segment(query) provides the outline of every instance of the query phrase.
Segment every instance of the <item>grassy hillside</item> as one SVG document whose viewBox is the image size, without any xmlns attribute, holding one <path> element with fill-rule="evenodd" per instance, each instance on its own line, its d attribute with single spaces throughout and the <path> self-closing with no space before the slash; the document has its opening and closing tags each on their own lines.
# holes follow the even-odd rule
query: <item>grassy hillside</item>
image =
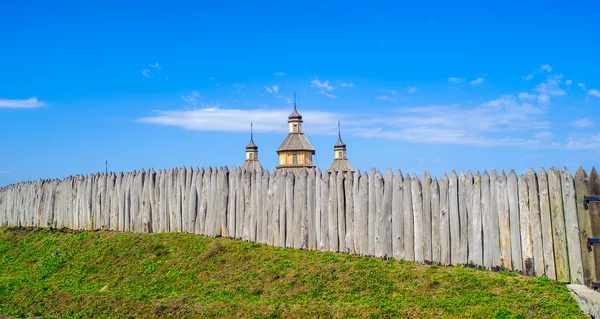
<svg viewBox="0 0 600 319">
<path fill-rule="evenodd" d="M 532 278 L 506 272 L 497 273 L 461 267 L 427 266 L 409 262 L 350 256 L 341 254 L 294 250 L 219 238 L 209 238 L 188 234 L 140 234 L 109 232 L 82 232 L 13 228 L 0 228 L 0 315 L 87 318 L 141 318 L 145 317 L 188 318 L 208 317 L 277 318 L 315 317 L 326 318 L 446 317 L 523 318 L 585 318 L 564 285 L 542 278 Z"/>
</svg>

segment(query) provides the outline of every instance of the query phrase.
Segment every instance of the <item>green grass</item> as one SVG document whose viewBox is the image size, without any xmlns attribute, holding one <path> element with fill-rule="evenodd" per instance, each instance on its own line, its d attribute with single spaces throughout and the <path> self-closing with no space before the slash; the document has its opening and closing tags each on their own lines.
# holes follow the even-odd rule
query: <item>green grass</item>
<svg viewBox="0 0 600 319">
<path fill-rule="evenodd" d="M 80 232 L 40 229 L 0 228 L 0 314 L 18 317 L 36 316 L 66 318 L 137 318 L 150 317 L 179 318 L 297 318 L 390 318 L 394 317 L 519 318 L 585 318 L 565 286 L 545 278 L 531 278 L 508 272 L 491 272 L 459 266 L 449 267 L 327 253 L 287 249 L 220 238 L 210 238 L 188 234 L 141 234 L 110 232 Z"/>
</svg>

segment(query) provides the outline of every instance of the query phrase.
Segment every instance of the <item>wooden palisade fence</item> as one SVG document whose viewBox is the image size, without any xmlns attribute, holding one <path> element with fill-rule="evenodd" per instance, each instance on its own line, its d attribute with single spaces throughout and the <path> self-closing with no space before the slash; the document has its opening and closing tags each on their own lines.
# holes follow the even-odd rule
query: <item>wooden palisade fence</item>
<svg viewBox="0 0 600 319">
<path fill-rule="evenodd" d="M 295 174 L 282 171 L 243 171 L 237 168 L 181 169 L 101 174 L 71 176 L 62 180 L 44 180 L 14 184 L 0 189 L 0 225 L 145 232 L 185 232 L 211 236 L 223 236 L 278 246 L 401 259 L 423 263 L 462 264 L 494 269 L 508 269 L 534 276 L 544 276 L 563 282 L 590 284 L 600 276 L 600 247 L 593 252 L 588 251 L 587 237 L 600 236 L 600 217 L 597 204 L 591 202 L 588 210 L 584 208 L 583 197 L 600 188 L 600 179 L 593 168 L 589 178 L 581 167 L 573 177 L 567 168 L 533 171 L 518 177 L 513 170 L 507 176 L 504 172 L 443 174 L 439 180 L 425 173 L 422 179 L 389 170 L 383 175 L 374 169 L 369 172 L 356 172 L 347 176 L 312 169 L 300 171 Z"/>
</svg>

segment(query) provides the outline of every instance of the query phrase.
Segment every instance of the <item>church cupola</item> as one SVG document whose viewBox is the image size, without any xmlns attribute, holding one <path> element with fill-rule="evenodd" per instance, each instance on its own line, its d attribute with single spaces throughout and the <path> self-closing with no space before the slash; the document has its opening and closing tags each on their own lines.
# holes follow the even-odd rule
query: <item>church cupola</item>
<svg viewBox="0 0 600 319">
<path fill-rule="evenodd" d="M 297 109 L 295 92 L 294 95 L 294 108 L 291 114 L 288 116 L 289 132 L 286 138 L 276 151 L 279 156 L 279 165 L 276 169 L 283 169 L 294 170 L 315 167 L 312 161 L 312 157 L 316 152 L 304 134 L 302 125 L 303 121 L 302 118 Z"/>
<path fill-rule="evenodd" d="M 259 161 L 258 160 L 258 146 L 254 143 L 253 138 L 253 126 L 251 122 L 250 141 L 246 147 L 246 159 L 242 167 L 247 169 L 251 167 L 254 168 L 262 167 Z"/>
<path fill-rule="evenodd" d="M 354 172 L 353 168 L 347 158 L 346 151 L 347 151 L 346 147 L 341 138 L 341 134 L 340 123 L 338 120 L 338 141 L 334 145 L 334 160 L 329 170 L 329 171 L 334 172 L 341 170 L 346 176 L 348 172 Z"/>
</svg>

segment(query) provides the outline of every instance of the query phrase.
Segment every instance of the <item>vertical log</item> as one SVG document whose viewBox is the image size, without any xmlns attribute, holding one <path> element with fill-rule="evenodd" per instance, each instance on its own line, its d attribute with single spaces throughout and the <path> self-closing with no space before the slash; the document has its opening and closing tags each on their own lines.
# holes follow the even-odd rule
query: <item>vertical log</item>
<svg viewBox="0 0 600 319">
<path fill-rule="evenodd" d="M 376 210 L 375 187 L 374 180 L 376 172 L 372 167 L 368 175 L 368 183 L 369 187 L 368 192 L 368 234 L 369 246 L 367 255 L 374 256 L 375 254 L 375 235 L 376 219 Z"/>
<path fill-rule="evenodd" d="M 413 214 L 414 232 L 414 253 L 415 261 L 422 263 L 426 262 L 425 261 L 424 256 L 425 240 L 424 235 L 423 201 L 421 184 L 417 176 L 414 173 L 411 180 L 411 197 Z"/>
<path fill-rule="evenodd" d="M 342 171 L 338 171 L 336 176 L 337 188 L 337 219 L 338 243 L 340 252 L 344 252 L 346 247 L 345 210 L 345 199 L 344 195 L 345 187 L 345 179 Z"/>
<path fill-rule="evenodd" d="M 321 222 L 322 206 L 323 199 L 322 196 L 322 189 L 323 185 L 322 178 L 322 174 L 319 168 L 317 168 L 315 174 L 315 212 L 314 219 L 315 237 L 315 241 L 314 246 L 310 249 L 319 250 L 323 250 L 323 247 L 320 245 L 323 243 L 321 238 L 322 230 L 321 232 L 322 226 Z"/>
<path fill-rule="evenodd" d="M 431 182 L 430 190 L 431 188 L 431 202 L 432 224 L 432 263 L 441 263 L 441 221 L 440 198 L 440 194 L 439 185 L 436 177 Z"/>
<path fill-rule="evenodd" d="M 596 281 L 595 263 L 594 261 L 593 254 L 590 254 L 587 247 L 588 238 L 592 237 L 592 228 L 590 212 L 584 208 L 584 197 L 588 195 L 588 183 L 587 174 L 582 167 L 579 167 L 575 174 L 574 179 L 578 221 L 579 228 L 580 248 L 582 258 L 583 274 L 583 279 L 586 286 L 591 287 L 591 283 Z"/>
<path fill-rule="evenodd" d="M 534 276 L 535 274 L 532 237 L 531 230 L 531 215 L 529 203 L 528 188 L 528 183 L 525 176 L 521 175 L 518 182 L 519 198 L 520 224 L 522 251 L 522 258 L 524 273 L 530 276 Z"/>
<path fill-rule="evenodd" d="M 316 249 L 316 231 L 315 225 L 316 191 L 316 173 L 315 169 L 311 169 L 308 171 L 307 182 L 307 190 L 306 194 L 307 198 L 307 208 L 306 212 L 307 224 L 306 230 L 307 242 L 307 249 L 312 250 Z"/>
<path fill-rule="evenodd" d="M 468 264 L 468 233 L 469 225 L 467 215 L 467 194 L 466 177 L 462 170 L 459 176 L 458 187 L 458 204 L 459 212 L 460 230 L 459 251 L 458 264 Z"/>
<path fill-rule="evenodd" d="M 227 229 L 228 237 L 232 238 L 236 238 L 236 219 L 237 183 L 236 179 L 238 169 L 234 166 L 231 170 L 228 177 L 228 195 L 227 222 Z"/>
<path fill-rule="evenodd" d="M 422 191 L 423 199 L 422 197 L 423 209 L 423 225 L 424 251 L 424 260 L 427 264 L 432 261 L 432 224 L 431 201 L 431 178 L 429 172 L 425 171 L 422 183 Z"/>
<path fill-rule="evenodd" d="M 471 224 L 472 234 L 471 238 L 472 242 L 470 246 L 469 263 L 478 266 L 483 266 L 483 232 L 482 215 L 481 192 L 481 176 L 479 172 L 476 172 L 473 182 L 472 191 L 472 211 L 473 209 Z"/>
<path fill-rule="evenodd" d="M 546 171 L 541 167 L 538 177 L 540 208 L 540 213 L 543 247 L 544 254 L 545 274 L 551 279 L 556 280 L 555 260 L 551 218 L 550 209 L 548 177 Z"/>
<path fill-rule="evenodd" d="M 383 250 L 383 227 L 384 219 L 383 215 L 384 203 L 383 196 L 384 198 L 384 182 L 381 173 L 377 171 L 374 179 L 375 199 L 376 203 L 375 207 L 376 211 L 375 218 L 375 231 L 374 235 L 375 239 L 375 256 L 380 258 L 384 257 Z"/>
<path fill-rule="evenodd" d="M 348 253 L 353 254 L 355 253 L 354 242 L 354 208 L 353 185 L 353 172 L 348 172 L 348 175 L 346 176 L 344 185 L 345 187 L 345 225 L 346 229 L 345 240 L 345 251 Z"/>
<path fill-rule="evenodd" d="M 353 236 L 354 246 L 355 253 L 359 255 L 361 254 L 360 245 L 360 213 L 359 209 L 360 203 L 360 194 L 359 190 L 360 176 L 361 172 L 358 170 L 353 173 L 353 185 L 352 189 L 353 195 L 353 209 L 354 217 L 353 219 L 354 223 L 353 228 L 354 232 Z"/>
<path fill-rule="evenodd" d="M 299 217 L 299 221 L 297 225 L 299 226 L 298 241 L 295 241 L 295 248 L 308 249 L 308 230 L 307 201 L 308 173 L 306 169 L 303 169 L 299 175 L 299 179 L 300 183 L 298 189 L 299 187 L 299 196 L 295 199 L 299 200 L 298 205 L 299 209 L 298 213 Z"/>
<path fill-rule="evenodd" d="M 392 211 L 392 239 L 393 257 L 396 259 L 404 259 L 404 224 L 403 201 L 403 177 L 401 171 L 397 170 L 393 178 Z"/>
<path fill-rule="evenodd" d="M 275 170 L 270 178 L 273 180 L 273 195 L 272 208 L 271 231 L 271 241 L 273 246 L 280 246 L 279 236 L 280 226 L 279 208 L 281 200 L 280 192 L 281 186 L 281 176 L 280 171 Z"/>
<path fill-rule="evenodd" d="M 392 231 L 392 212 L 393 190 L 393 182 L 394 176 L 393 171 L 389 169 L 384 179 L 383 192 L 382 207 L 381 211 L 382 217 L 382 231 L 381 235 L 382 247 L 382 257 L 387 259 L 393 256 Z"/>
<path fill-rule="evenodd" d="M 293 222 L 294 196 L 293 198 L 294 190 L 294 185 L 295 177 L 293 173 L 289 172 L 286 177 L 286 201 L 285 199 L 286 207 L 286 234 L 285 247 L 293 247 L 294 231 L 293 232 L 294 227 Z"/>
<path fill-rule="evenodd" d="M 403 211 L 404 219 L 403 217 L 404 225 L 404 259 L 410 261 L 414 261 L 414 254 L 415 250 L 414 239 L 414 219 L 412 203 L 412 199 L 411 180 L 410 176 L 406 173 L 403 183 Z"/>
<path fill-rule="evenodd" d="M 483 240 L 483 266 L 487 269 L 491 269 L 494 264 L 493 255 L 494 257 L 494 252 L 493 243 L 496 238 L 492 238 L 493 231 L 492 230 L 492 224 L 491 189 L 490 177 L 487 172 L 485 170 L 481 178 L 481 196 L 482 218 Z"/>
<path fill-rule="evenodd" d="M 269 234 L 270 230 L 270 225 L 269 220 L 271 217 L 271 199 L 269 195 L 271 191 L 272 187 L 270 187 L 271 182 L 270 179 L 270 175 L 268 171 L 264 169 L 262 177 L 262 196 L 261 210 L 259 213 L 262 217 L 261 219 L 262 223 L 261 227 L 262 231 L 262 237 L 259 241 L 263 243 L 268 243 Z"/>
<path fill-rule="evenodd" d="M 492 244 L 493 252 L 492 261 L 493 267 L 497 269 L 500 265 L 500 240 L 499 227 L 498 204 L 498 177 L 497 173 L 494 169 L 490 178 L 490 188 L 491 226 L 492 232 L 490 237 L 493 241 Z"/>
<path fill-rule="evenodd" d="M 565 219 L 561 186 L 561 177 L 557 167 L 551 167 L 548 173 L 548 177 L 550 204 L 551 217 L 553 233 L 553 239 L 555 258 L 555 265 L 557 280 L 563 282 L 571 282 L 567 245 Z"/>
<path fill-rule="evenodd" d="M 581 250 L 581 245 L 579 237 L 580 230 L 578 224 L 577 211 L 575 197 L 575 187 L 573 178 L 569 171 L 564 166 L 561 173 L 562 194 L 564 206 L 567 243 L 568 250 L 570 274 L 571 278 L 571 283 L 580 284 L 584 284 Z"/>
<path fill-rule="evenodd" d="M 363 172 L 359 180 L 359 208 L 358 206 L 359 214 L 359 221 L 360 243 L 360 252 L 363 256 L 369 254 L 369 247 L 368 216 L 369 184 L 368 180 L 369 180 L 367 173 Z"/>
<path fill-rule="evenodd" d="M 449 183 L 448 178 L 445 172 L 444 172 L 440 180 L 440 186 L 439 184 L 440 192 L 440 252 L 441 256 L 440 261 L 442 264 L 449 265 L 451 261 L 450 256 L 451 251 L 450 244 L 450 231 L 449 208 Z"/>
<path fill-rule="evenodd" d="M 511 234 L 510 223 L 510 216 L 508 195 L 507 178 L 503 169 L 498 177 L 497 200 L 499 223 L 500 249 L 500 268 L 512 270 Z"/>
<path fill-rule="evenodd" d="M 319 244 L 319 250 L 324 251 L 329 251 L 329 226 L 328 222 L 329 218 L 328 216 L 329 208 L 329 190 L 330 186 L 329 179 L 330 181 L 330 176 L 329 172 L 325 171 L 322 175 L 321 198 L 321 228 L 321 241 Z"/>
<path fill-rule="evenodd" d="M 541 225 L 541 215 L 539 201 L 539 193 L 537 177 L 535 171 L 530 168 L 527 174 L 529 198 L 531 229 L 533 247 L 534 265 L 535 272 L 537 276 L 543 276 L 545 268 L 544 263 L 544 255 Z"/>
<path fill-rule="evenodd" d="M 471 259 L 470 255 L 472 254 L 473 246 L 473 237 L 472 239 L 473 231 L 472 227 L 473 215 L 473 173 L 469 170 L 466 175 L 464 187 L 465 187 L 466 204 L 467 212 L 467 264 L 470 264 Z"/>
<path fill-rule="evenodd" d="M 511 170 L 508 177 L 507 182 L 508 204 L 509 210 L 510 226 L 511 255 L 512 265 L 512 269 L 516 271 L 523 271 L 522 253 L 521 255 L 522 248 L 520 228 L 520 216 L 519 207 L 520 203 L 519 200 L 518 179 L 514 170 Z"/>
<path fill-rule="evenodd" d="M 329 250 L 333 252 L 338 252 L 339 250 L 338 234 L 337 207 L 338 202 L 337 199 L 337 178 L 336 173 L 332 172 L 329 176 L 329 187 L 328 210 L 327 212 L 329 229 L 328 228 L 329 238 Z"/>
<path fill-rule="evenodd" d="M 450 233 L 451 253 L 450 255 L 451 259 L 451 264 L 459 264 L 460 258 L 460 236 L 461 232 L 460 227 L 460 219 L 458 203 L 458 178 L 457 174 L 455 170 L 453 170 L 450 177 L 449 184 L 449 193 L 448 197 L 449 211 Z"/>
<path fill-rule="evenodd" d="M 588 213 L 590 217 L 591 225 L 591 236 L 593 237 L 600 236 L 600 203 L 596 202 L 590 202 L 588 206 Z M 600 196 L 600 177 L 594 167 L 592 167 L 588 180 L 588 194 L 591 196 Z M 595 271 L 596 279 L 600 278 L 600 250 L 597 245 L 593 250 L 592 254 L 593 255 L 589 257 L 594 260 Z"/>
</svg>

